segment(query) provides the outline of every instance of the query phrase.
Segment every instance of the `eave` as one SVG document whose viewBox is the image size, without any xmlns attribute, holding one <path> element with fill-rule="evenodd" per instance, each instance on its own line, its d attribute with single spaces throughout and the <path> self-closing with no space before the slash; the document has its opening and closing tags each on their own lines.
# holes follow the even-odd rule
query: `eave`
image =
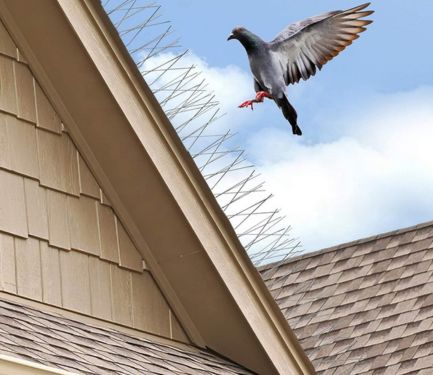
<svg viewBox="0 0 433 375">
<path fill-rule="evenodd" d="M 0 5 L 1 15 L 17 44 L 29 61 L 34 73 L 63 119 L 72 138 L 90 166 L 131 236 L 148 263 L 156 279 L 192 342 L 199 346 L 208 347 L 261 374 L 307 374 L 315 372 L 282 314 L 250 260 L 203 178 L 121 42 L 98 1 L 40 0 L 34 2 L 10 0 L 1 0 Z"/>
<path fill-rule="evenodd" d="M 0 354 L 0 375 L 78 375 L 75 373 L 61 370 L 47 366 L 38 364 L 34 362 L 25 360 L 10 356 Z"/>
</svg>

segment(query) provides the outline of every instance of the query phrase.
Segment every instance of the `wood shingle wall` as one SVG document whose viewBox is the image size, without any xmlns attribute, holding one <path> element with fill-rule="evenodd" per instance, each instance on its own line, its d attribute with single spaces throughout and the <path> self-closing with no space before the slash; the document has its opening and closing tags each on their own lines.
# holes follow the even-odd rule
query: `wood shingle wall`
<svg viewBox="0 0 433 375">
<path fill-rule="evenodd" d="M 149 271 L 143 268 L 144 260 L 128 234 L 127 228 L 121 223 L 86 163 L 68 134 L 67 129 L 33 75 L 28 65 L 2 24 L 0 22 L 0 289 L 7 292 L 163 336 L 180 340 L 187 340 L 180 326 Z"/>
</svg>

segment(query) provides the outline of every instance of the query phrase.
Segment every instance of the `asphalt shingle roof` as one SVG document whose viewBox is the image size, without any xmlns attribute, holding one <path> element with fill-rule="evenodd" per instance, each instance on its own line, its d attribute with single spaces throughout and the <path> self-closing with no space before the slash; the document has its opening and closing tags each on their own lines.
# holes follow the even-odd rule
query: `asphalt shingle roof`
<svg viewBox="0 0 433 375">
<path fill-rule="evenodd" d="M 96 327 L 55 314 L 41 311 L 25 306 L 0 299 L 0 353 L 36 362 L 80 374 L 121 374 L 130 375 L 134 374 L 165 375 L 254 375 L 242 367 L 212 353 L 195 347 L 182 344 L 171 345 L 160 341 L 136 337 L 112 329 Z"/>
<path fill-rule="evenodd" d="M 301 256 L 282 263 L 261 268 L 263 278 L 319 374 L 327 375 L 346 374 L 384 374 L 388 375 L 411 374 L 433 374 L 433 221 L 413 227 L 376 236 Z"/>
<path fill-rule="evenodd" d="M 267 266 L 260 269 L 265 281 L 307 354 L 320 375 L 366 374 L 370 375 L 433 374 L 433 221 L 413 227 L 376 236 L 297 257 L 280 264 Z M 182 344 L 172 345 L 164 341 L 138 337 L 112 329 L 98 327 L 8 301 L 0 299 L 0 353 L 16 356 L 43 364 L 82 374 L 219 375 L 249 375 L 253 373 L 211 352 Z"/>
</svg>

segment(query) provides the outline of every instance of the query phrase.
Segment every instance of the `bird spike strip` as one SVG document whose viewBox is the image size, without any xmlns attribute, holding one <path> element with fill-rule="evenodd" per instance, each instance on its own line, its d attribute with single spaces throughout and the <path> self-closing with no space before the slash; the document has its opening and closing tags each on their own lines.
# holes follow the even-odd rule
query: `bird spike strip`
<svg viewBox="0 0 433 375">
<path fill-rule="evenodd" d="M 104 0 L 102 4 L 147 83 L 155 95 L 211 189 L 213 193 L 235 230 L 238 237 L 255 265 L 261 265 L 273 262 L 280 262 L 302 251 L 299 241 L 291 236 L 291 229 L 282 213 L 273 206 L 272 195 L 265 190 L 263 182 L 252 164 L 247 161 L 244 150 L 233 146 L 234 134 L 229 131 L 221 133 L 217 125 L 218 119 L 222 117 L 218 102 L 197 68 L 183 62 L 188 52 L 182 49 L 173 33 L 171 24 L 162 18 L 160 5 L 144 0 Z"/>
</svg>

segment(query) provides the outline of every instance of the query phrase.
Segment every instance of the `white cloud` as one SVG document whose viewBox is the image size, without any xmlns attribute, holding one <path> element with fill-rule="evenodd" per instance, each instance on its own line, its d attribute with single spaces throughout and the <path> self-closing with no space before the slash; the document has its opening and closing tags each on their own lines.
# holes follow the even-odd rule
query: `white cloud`
<svg viewBox="0 0 433 375">
<path fill-rule="evenodd" d="M 252 115 L 250 111 L 237 109 L 238 104 L 254 95 L 251 75 L 234 66 L 219 68 L 211 66 L 204 60 L 191 53 L 183 59 L 182 66 L 195 65 L 220 102 L 220 108 L 228 114 L 216 123 L 214 128 L 221 132 L 228 129 L 237 130 L 244 125 L 244 137 L 235 139 L 255 161 L 264 177 L 268 190 L 276 195 L 275 204 L 283 209 L 294 229 L 294 234 L 300 238 L 307 250 L 317 249 L 427 220 L 433 219 L 433 158 L 433 87 L 424 87 L 406 92 L 370 96 L 364 103 L 348 104 L 344 114 L 318 107 L 314 110 L 320 118 L 317 139 L 327 139 L 321 143 L 309 143 L 312 137 L 297 138 L 292 136 L 289 127 L 276 128 L 268 125 L 281 114 L 264 105 Z M 311 108 L 310 97 L 303 96 L 305 90 L 298 86 L 290 91 L 290 96 Z M 149 61 L 147 67 L 158 65 L 173 55 L 162 55 Z M 310 94 L 324 89 L 319 85 L 313 86 L 307 82 Z M 174 76 L 170 73 L 163 78 L 166 84 Z M 263 124 L 267 124 L 253 134 L 246 129 L 256 129 Z M 311 125 L 304 128 L 305 133 L 314 131 Z M 350 103 L 350 98 L 342 98 L 345 102 Z"/>
<path fill-rule="evenodd" d="M 294 138 L 290 133 L 273 128 L 264 129 L 252 137 L 247 148 L 259 165 L 259 170 L 263 173 L 269 189 L 273 192 L 306 249 L 311 250 L 402 227 L 433 219 L 433 105 L 433 88 L 425 87 L 409 92 L 376 96 L 367 104 L 362 104 L 364 114 L 354 117 L 353 113 L 335 114 L 341 124 L 350 124 L 344 128 L 344 135 L 337 139 L 326 143 L 306 144 L 303 139 Z"/>
</svg>

